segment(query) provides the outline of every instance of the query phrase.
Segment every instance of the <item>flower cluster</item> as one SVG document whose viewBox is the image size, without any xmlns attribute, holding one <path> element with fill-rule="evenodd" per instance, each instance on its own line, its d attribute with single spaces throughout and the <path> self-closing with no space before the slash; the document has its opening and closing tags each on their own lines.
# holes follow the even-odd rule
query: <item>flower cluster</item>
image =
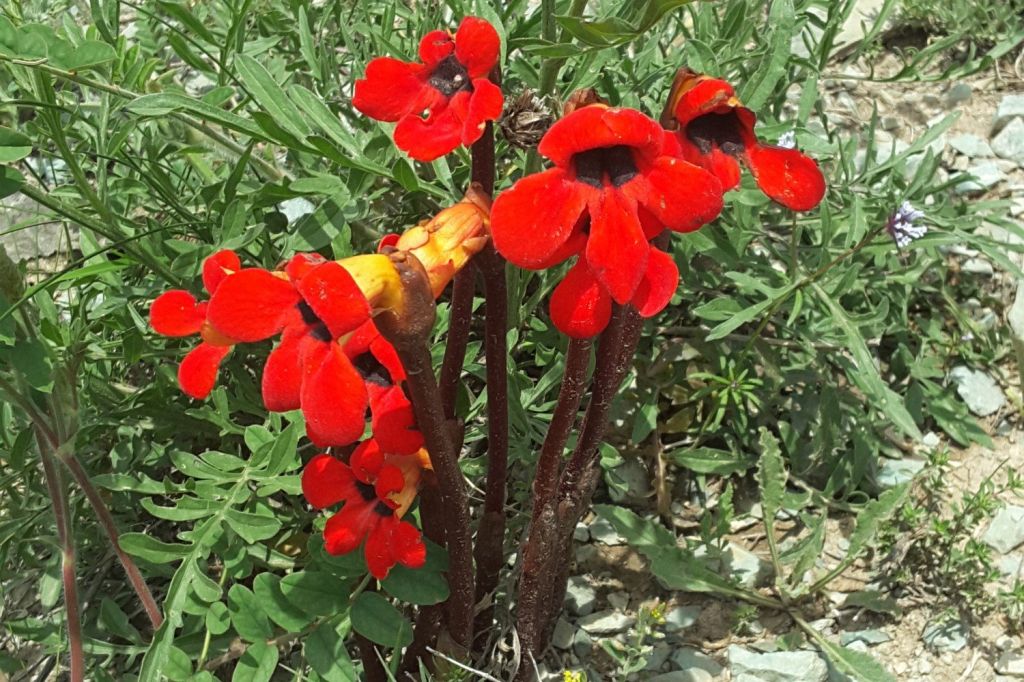
<svg viewBox="0 0 1024 682">
<path fill-rule="evenodd" d="M 909 201 L 904 201 L 887 223 L 886 227 L 899 249 L 903 249 L 915 240 L 924 236 L 928 230 L 927 225 L 918 225 L 914 223 L 925 217 L 925 213 L 913 207 Z"/>
</svg>

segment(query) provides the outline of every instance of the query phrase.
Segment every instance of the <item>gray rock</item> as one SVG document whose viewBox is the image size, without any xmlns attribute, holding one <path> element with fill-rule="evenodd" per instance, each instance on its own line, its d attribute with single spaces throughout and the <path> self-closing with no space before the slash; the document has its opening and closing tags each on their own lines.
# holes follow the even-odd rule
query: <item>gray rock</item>
<svg viewBox="0 0 1024 682">
<path fill-rule="evenodd" d="M 999 674 L 1020 678 L 1024 677 L 1024 653 L 1020 650 L 1006 651 L 1000 656 L 995 665 L 995 669 Z"/>
<path fill-rule="evenodd" d="M 302 197 L 296 197 L 283 201 L 279 206 L 280 210 L 286 217 L 289 225 L 293 225 L 303 217 L 312 213 L 315 211 L 315 205 L 308 200 Z"/>
<path fill-rule="evenodd" d="M 959 153 L 970 158 L 978 158 L 991 157 L 995 155 L 993 150 L 987 141 L 979 136 L 970 134 L 963 134 L 952 137 L 949 141 L 950 146 Z"/>
<path fill-rule="evenodd" d="M 1024 95 L 1020 94 L 1010 94 L 1003 97 L 998 106 L 993 125 L 994 130 L 999 130 L 1011 120 L 1016 117 L 1024 117 Z"/>
<path fill-rule="evenodd" d="M 961 267 L 963 271 L 974 275 L 991 277 L 994 273 L 993 264 L 984 258 L 977 257 L 969 259 L 963 263 Z"/>
<path fill-rule="evenodd" d="M 562 618 L 558 618 L 552 636 L 552 644 L 557 648 L 566 650 L 571 648 L 574 640 L 575 630 L 571 624 Z"/>
<path fill-rule="evenodd" d="M 606 472 L 610 497 L 616 502 L 629 502 L 638 503 L 646 500 L 650 491 L 651 475 L 642 461 L 637 458 L 627 458 L 623 464 Z"/>
<path fill-rule="evenodd" d="M 1024 343 L 1024 280 L 1018 283 L 1014 302 L 1010 310 L 1007 315 L 1008 322 L 1015 338 L 1019 343 Z"/>
<path fill-rule="evenodd" d="M 701 607 L 696 605 L 688 605 L 686 606 L 678 606 L 668 611 L 665 615 L 665 620 L 664 629 L 668 632 L 677 632 L 693 626 L 696 622 L 701 612 Z"/>
<path fill-rule="evenodd" d="M 941 442 L 939 435 L 934 432 L 930 431 L 923 436 L 922 440 L 922 444 L 927 447 L 933 449 L 939 446 Z"/>
<path fill-rule="evenodd" d="M 1024 164 L 1024 119 L 1018 117 L 1012 119 L 991 142 L 992 149 L 997 156 L 1014 162 L 1019 165 Z"/>
<path fill-rule="evenodd" d="M 37 224 L 42 216 L 48 214 L 48 210 L 33 200 L 21 194 L 14 194 L 0 201 L 0 243 L 5 249 L 9 257 L 16 262 L 68 251 L 78 247 L 78 229 L 74 227 L 67 230 L 71 237 L 70 244 L 66 237 L 64 225 L 60 222 Z"/>
<path fill-rule="evenodd" d="M 628 593 L 624 592 L 616 592 L 614 593 L 610 593 L 607 598 L 609 604 L 615 609 L 621 611 L 625 611 L 628 607 L 630 598 Z"/>
<path fill-rule="evenodd" d="M 1008 553 L 1020 545 L 1024 543 L 1024 507 L 1009 505 L 998 511 L 992 519 L 988 528 L 982 538 L 985 543 L 1004 554 Z"/>
<path fill-rule="evenodd" d="M 817 653 L 808 651 L 790 651 L 767 653 L 758 653 L 736 645 L 731 645 L 727 652 L 730 667 L 734 680 L 740 676 L 747 675 L 765 682 L 825 682 L 828 677 L 828 668 L 826 663 Z"/>
<path fill-rule="evenodd" d="M 696 649 L 689 647 L 680 647 L 672 656 L 672 665 L 683 672 L 689 672 L 693 675 L 689 679 L 694 681 L 706 679 L 710 680 L 722 674 L 723 668 L 717 661 L 708 655 Z"/>
<path fill-rule="evenodd" d="M 647 682 L 705 682 L 711 679 L 710 677 L 705 678 L 696 676 L 687 671 L 674 671 L 657 675 L 648 679 Z"/>
<path fill-rule="evenodd" d="M 938 619 L 927 623 L 922 633 L 922 639 L 927 646 L 935 651 L 956 653 L 967 646 L 967 639 L 969 632 L 969 626 L 960 620 Z"/>
<path fill-rule="evenodd" d="M 672 652 L 672 648 L 667 643 L 661 642 L 657 642 L 653 647 L 647 658 L 647 662 L 645 666 L 644 670 L 649 671 L 656 671 L 662 668 Z"/>
<path fill-rule="evenodd" d="M 887 490 L 909 482 L 924 468 L 926 461 L 908 458 L 897 460 L 882 458 L 879 463 L 876 475 L 876 482 L 880 490 Z"/>
<path fill-rule="evenodd" d="M 961 365 L 953 368 L 949 374 L 949 378 L 957 384 L 957 392 L 964 401 L 971 412 L 980 417 L 988 416 L 1000 410 L 1005 404 L 1006 399 L 1000 387 L 991 376 L 982 371 L 969 368 Z"/>
<path fill-rule="evenodd" d="M 855 642 L 862 642 L 868 645 L 875 645 L 890 641 L 892 637 L 883 630 L 875 629 L 844 632 L 840 635 L 840 643 L 845 646 Z"/>
<path fill-rule="evenodd" d="M 593 641 L 589 634 L 584 629 L 577 629 L 572 644 L 573 653 L 583 661 L 591 655 L 593 648 Z"/>
<path fill-rule="evenodd" d="M 611 523 L 602 518 L 598 517 L 591 523 L 589 528 L 590 536 L 594 541 L 613 546 L 625 544 L 625 539 L 620 536 Z"/>
<path fill-rule="evenodd" d="M 944 95 L 943 100 L 947 108 L 951 108 L 959 104 L 966 102 L 971 99 L 973 93 L 973 89 L 969 84 L 960 82 L 953 85 Z"/>
<path fill-rule="evenodd" d="M 597 596 L 594 588 L 586 576 L 574 576 L 569 578 L 567 586 L 565 603 L 571 613 L 578 616 L 585 616 L 592 613 L 596 604 Z"/>
<path fill-rule="evenodd" d="M 575 527 L 573 535 L 574 539 L 579 542 L 587 542 L 590 538 L 590 534 L 586 524 L 581 522 Z"/>
<path fill-rule="evenodd" d="M 1006 177 L 1005 173 L 995 161 L 989 161 L 971 165 L 967 172 L 974 177 L 956 184 L 955 191 L 960 194 L 973 194 L 982 193 L 1004 181 Z"/>
<path fill-rule="evenodd" d="M 578 626 L 592 635 L 609 635 L 622 632 L 632 627 L 636 620 L 634 616 L 624 614 L 611 610 L 605 610 L 582 617 L 578 621 Z"/>
<path fill-rule="evenodd" d="M 712 570 L 730 573 L 741 585 L 750 588 L 754 588 L 766 585 L 773 575 L 773 569 L 770 563 L 757 555 L 730 541 L 719 557 L 710 557 L 706 546 L 700 546 L 694 552 L 694 558 L 703 559 Z"/>
<path fill-rule="evenodd" d="M 997 559 L 996 565 L 1001 574 L 1012 580 L 1020 579 L 1024 579 L 1024 555 L 1014 553 L 1001 556 Z"/>
</svg>

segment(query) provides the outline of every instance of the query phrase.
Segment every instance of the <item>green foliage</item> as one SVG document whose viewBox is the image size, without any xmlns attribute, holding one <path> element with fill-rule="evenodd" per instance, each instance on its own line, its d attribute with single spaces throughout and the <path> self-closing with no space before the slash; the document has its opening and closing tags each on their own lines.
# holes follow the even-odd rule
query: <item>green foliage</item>
<svg viewBox="0 0 1024 682">
<path fill-rule="evenodd" d="M 939 2 L 932 0 L 899 0 L 899 20 L 901 24 L 923 28 L 931 32 L 957 37 L 962 40 L 983 45 L 993 45 L 1005 36 L 1021 34 L 1024 30 L 1024 3 L 1019 0 L 955 0 Z"/>
</svg>

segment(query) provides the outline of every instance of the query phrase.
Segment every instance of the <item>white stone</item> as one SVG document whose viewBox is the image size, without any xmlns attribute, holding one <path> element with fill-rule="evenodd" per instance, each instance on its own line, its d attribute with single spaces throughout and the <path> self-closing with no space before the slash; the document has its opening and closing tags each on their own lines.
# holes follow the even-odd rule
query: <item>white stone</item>
<svg viewBox="0 0 1024 682">
<path fill-rule="evenodd" d="M 826 663 L 817 653 L 808 651 L 790 651 L 767 653 L 758 653 L 736 645 L 731 645 L 727 651 L 730 668 L 733 676 L 748 675 L 766 682 L 825 682 L 828 678 L 828 668 Z"/>
<path fill-rule="evenodd" d="M 665 620 L 664 629 L 669 632 L 677 632 L 693 626 L 696 622 L 701 612 L 701 607 L 696 605 L 688 605 L 686 606 L 678 606 L 668 611 L 665 615 Z"/>
<path fill-rule="evenodd" d="M 629 604 L 630 597 L 628 593 L 624 592 L 615 592 L 608 595 L 607 599 L 609 604 L 615 609 L 621 611 L 625 611 Z"/>
<path fill-rule="evenodd" d="M 924 460 L 906 458 L 895 460 L 881 457 L 876 474 L 876 482 L 881 490 L 887 490 L 911 481 L 915 475 L 923 469 L 926 463 Z"/>
<path fill-rule="evenodd" d="M 1019 165 L 1024 165 L 1024 119 L 1018 117 L 1012 119 L 991 142 L 992 149 L 997 156 L 1014 162 Z"/>
<path fill-rule="evenodd" d="M 982 538 L 985 543 L 1004 554 L 1008 553 L 1020 545 L 1024 543 L 1024 507 L 1008 505 L 997 512 L 992 519 L 988 528 Z"/>
<path fill-rule="evenodd" d="M 969 259 L 962 264 L 962 271 L 966 272 L 970 274 L 991 277 L 994 273 L 993 264 L 984 258 L 977 257 Z"/>
<path fill-rule="evenodd" d="M 672 656 L 672 665 L 684 673 L 688 672 L 692 675 L 690 679 L 694 682 L 698 680 L 712 679 L 722 674 L 723 668 L 717 661 L 710 656 L 696 649 L 689 647 L 680 647 Z"/>
<path fill-rule="evenodd" d="M 950 146 L 959 153 L 970 158 L 989 157 L 994 156 L 994 152 L 988 142 L 979 136 L 971 134 L 962 134 L 952 137 L 949 141 Z"/>
<path fill-rule="evenodd" d="M 964 401 L 971 412 L 978 416 L 984 417 L 995 413 L 1005 405 L 1005 397 L 1000 387 L 991 376 L 982 371 L 969 368 L 961 365 L 953 368 L 949 374 L 950 379 L 957 384 L 957 392 Z"/>
<path fill-rule="evenodd" d="M 1005 174 L 998 163 L 993 160 L 969 166 L 968 173 L 973 177 L 956 184 L 955 191 L 960 194 L 972 194 L 981 193 L 997 185 L 1005 180 Z"/>
<path fill-rule="evenodd" d="M 1024 677 L 1024 653 L 1020 650 L 1012 650 L 1005 652 L 1000 656 L 995 665 L 995 670 L 1001 674 L 1017 678 Z"/>
<path fill-rule="evenodd" d="M 1016 117 L 1024 117 L 1024 95 L 1020 94 L 1010 94 L 1003 97 L 998 106 L 993 125 L 993 130 L 999 130 L 1012 119 Z"/>
<path fill-rule="evenodd" d="M 926 625 L 922 633 L 922 640 L 931 649 L 943 652 L 958 652 L 967 646 L 967 639 L 969 632 L 969 628 L 964 622 L 956 620 L 944 620 L 933 620 Z"/>
<path fill-rule="evenodd" d="M 596 602 L 597 596 L 594 588 L 586 576 L 574 576 L 569 578 L 566 591 L 566 604 L 570 612 L 575 615 L 581 616 L 585 616 L 593 612 Z"/>
<path fill-rule="evenodd" d="M 636 620 L 634 616 L 624 614 L 611 610 L 605 610 L 582 617 L 578 621 L 578 626 L 592 635 L 609 635 L 622 632 L 632 627 Z"/>
<path fill-rule="evenodd" d="M 591 523 L 589 528 L 590 536 L 594 541 L 613 546 L 625 544 L 625 539 L 621 537 L 610 522 L 603 518 L 598 517 Z"/>
</svg>

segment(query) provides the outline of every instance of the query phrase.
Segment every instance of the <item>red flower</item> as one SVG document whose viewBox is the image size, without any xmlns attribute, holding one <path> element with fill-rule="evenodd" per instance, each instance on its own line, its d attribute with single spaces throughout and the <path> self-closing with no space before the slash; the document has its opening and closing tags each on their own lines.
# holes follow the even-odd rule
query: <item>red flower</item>
<svg viewBox="0 0 1024 682">
<path fill-rule="evenodd" d="M 399 520 L 411 504 L 419 480 L 422 460 L 416 455 L 400 457 L 384 454 L 373 439 L 361 444 L 352 454 L 348 465 L 328 455 L 318 455 L 307 464 L 302 473 L 302 490 L 309 503 L 320 510 L 344 502 L 341 511 L 329 518 L 324 529 L 325 550 L 334 555 L 351 552 L 365 542 L 364 553 L 370 573 L 377 579 L 383 579 L 397 562 L 412 569 L 422 566 L 426 558 L 426 549 L 419 531 L 409 523 Z"/>
<path fill-rule="evenodd" d="M 793 210 L 802 211 L 810 210 L 820 202 L 825 192 L 824 178 L 815 161 L 796 150 L 760 143 L 754 131 L 756 114 L 741 105 L 731 85 L 724 81 L 695 73 L 684 67 L 678 72 L 662 122 L 676 131 L 682 157 L 711 171 L 718 177 L 726 191 L 739 185 L 741 163 L 750 170 L 761 190 L 773 200 Z"/>
<path fill-rule="evenodd" d="M 495 120 L 501 115 L 503 100 L 501 89 L 486 77 L 497 63 L 500 50 L 500 39 L 493 26 L 483 19 L 467 16 L 462 21 L 454 37 L 442 30 L 432 31 L 422 38 L 419 48 L 420 63 L 409 63 L 388 57 L 374 58 L 367 66 L 365 79 L 356 80 L 353 107 L 375 120 L 397 123 L 394 133 L 395 144 L 416 160 L 431 161 L 452 151 L 460 145 L 470 145 L 481 137 L 486 122 Z"/>
<path fill-rule="evenodd" d="M 539 152 L 554 162 L 555 168 L 523 178 L 496 198 L 491 215 L 491 230 L 495 248 L 514 264 L 531 269 L 548 268 L 582 251 L 581 259 L 552 299 L 552 317 L 559 329 L 572 336 L 588 336 L 603 328 L 610 313 L 610 299 L 620 304 L 630 303 L 651 314 L 666 305 L 677 280 L 676 268 L 655 252 L 648 242 L 666 228 L 681 232 L 693 231 L 716 217 L 722 208 L 721 186 L 712 174 L 673 155 L 676 146 L 657 123 L 637 110 L 590 105 L 575 110 L 553 125 L 539 144 Z"/>
<path fill-rule="evenodd" d="M 182 391 L 193 398 L 200 399 L 207 397 L 214 387 L 220 364 L 238 341 L 219 330 L 208 321 L 208 302 L 198 302 L 190 292 L 182 290 L 169 290 L 155 299 L 150 309 L 150 324 L 157 333 L 171 337 L 182 337 L 200 334 L 202 342 L 188 353 L 179 365 L 178 380 Z M 212 295 L 229 274 L 240 269 L 239 257 L 231 250 L 222 250 L 208 257 L 203 263 L 202 276 L 205 290 Z"/>
</svg>

